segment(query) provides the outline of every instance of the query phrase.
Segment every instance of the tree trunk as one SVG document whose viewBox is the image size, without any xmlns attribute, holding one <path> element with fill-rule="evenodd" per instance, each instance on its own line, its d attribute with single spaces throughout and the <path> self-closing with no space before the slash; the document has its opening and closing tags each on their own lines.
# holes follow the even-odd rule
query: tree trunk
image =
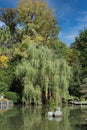
<svg viewBox="0 0 87 130">
<path fill-rule="evenodd" d="M 46 103 L 46 96 L 45 91 L 42 91 L 42 104 L 45 105 Z"/>
</svg>

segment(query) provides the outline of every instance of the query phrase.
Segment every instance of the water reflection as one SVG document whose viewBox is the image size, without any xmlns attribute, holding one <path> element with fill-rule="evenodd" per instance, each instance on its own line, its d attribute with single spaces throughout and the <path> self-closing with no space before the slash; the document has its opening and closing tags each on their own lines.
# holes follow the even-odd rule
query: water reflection
<svg viewBox="0 0 87 130">
<path fill-rule="evenodd" d="M 54 118 L 56 122 L 57 120 L 58 122 L 62 121 L 62 117 L 56 117 Z"/>
<path fill-rule="evenodd" d="M 22 112 L 20 108 L 19 106 L 19 108 L 15 108 L 7 111 L 8 110 L 4 111 L 0 111 L 0 130 L 24 130 L 24 119 L 21 113 Z"/>
<path fill-rule="evenodd" d="M 0 130 L 87 130 L 87 106 L 82 107 L 80 106 L 81 107 L 65 106 L 67 107 L 62 107 L 63 117 L 54 118 L 52 117 L 48 118 L 47 114 L 48 110 L 48 109 L 40 107 L 15 107 L 9 111 L 3 112 L 0 111 Z"/>
<path fill-rule="evenodd" d="M 74 125 L 75 129 L 80 130 L 87 130 L 87 120 L 86 122 L 87 116 L 87 106 L 81 106 L 73 108 L 70 112 L 69 119 L 72 123 L 71 123 L 73 127 Z"/>
<path fill-rule="evenodd" d="M 25 117 L 24 122 L 25 122 L 24 125 L 24 130 L 39 130 L 37 129 L 44 130 L 58 130 L 56 129 L 61 130 L 85 130 L 85 128 L 87 122 L 85 120 L 87 114 L 85 113 L 87 112 L 86 109 L 86 108 L 71 106 L 73 107 L 69 106 L 71 107 L 63 107 L 62 109 L 63 113 L 63 117 L 60 117 L 56 118 L 50 117 L 48 118 L 46 114 L 47 112 L 47 110 L 43 108 L 42 109 L 40 108 L 32 108 L 34 109 L 30 108 L 32 109 L 30 110 L 28 108 L 29 113 L 30 112 L 29 115 L 23 116 Z M 34 111 L 31 114 L 31 110 Z M 85 125 L 83 125 L 84 123 Z"/>
<path fill-rule="evenodd" d="M 24 130 L 33 130 L 34 128 L 32 127 L 38 128 L 40 124 L 42 119 L 41 116 L 41 108 L 37 107 L 24 107 L 23 111 L 24 115 Z"/>
<path fill-rule="evenodd" d="M 49 122 L 50 121 L 54 120 L 59 122 L 62 121 L 62 117 L 48 117 Z"/>
</svg>

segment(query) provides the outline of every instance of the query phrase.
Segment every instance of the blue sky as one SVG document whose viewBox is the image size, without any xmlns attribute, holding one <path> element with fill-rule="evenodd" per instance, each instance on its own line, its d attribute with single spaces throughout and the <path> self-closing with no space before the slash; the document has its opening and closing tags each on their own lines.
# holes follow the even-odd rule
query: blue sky
<svg viewBox="0 0 87 130">
<path fill-rule="evenodd" d="M 68 45 L 70 45 L 73 41 L 74 43 L 75 38 L 79 33 L 82 30 L 84 30 L 84 28 L 87 28 L 87 0 L 46 0 L 50 7 L 52 7 L 54 11 L 55 15 L 58 20 L 58 24 L 61 28 L 61 30 L 59 34 L 59 37 L 61 40 L 62 41 Z M 11 7 L 16 7 L 18 0 L 0 0 L 0 8 Z"/>
</svg>

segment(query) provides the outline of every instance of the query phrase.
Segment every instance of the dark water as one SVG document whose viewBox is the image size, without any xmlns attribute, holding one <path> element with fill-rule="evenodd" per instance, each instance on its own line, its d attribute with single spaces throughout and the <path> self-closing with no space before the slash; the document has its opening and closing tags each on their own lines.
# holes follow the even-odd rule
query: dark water
<svg viewBox="0 0 87 130">
<path fill-rule="evenodd" d="M 48 110 L 40 107 L 16 107 L 10 110 L 6 111 L 4 109 L 3 113 L 1 110 L 0 113 L 0 130 L 87 130 L 87 106 L 65 106 L 67 107 L 62 107 L 63 117 L 55 118 L 49 118 L 48 120 L 47 113 Z"/>
</svg>

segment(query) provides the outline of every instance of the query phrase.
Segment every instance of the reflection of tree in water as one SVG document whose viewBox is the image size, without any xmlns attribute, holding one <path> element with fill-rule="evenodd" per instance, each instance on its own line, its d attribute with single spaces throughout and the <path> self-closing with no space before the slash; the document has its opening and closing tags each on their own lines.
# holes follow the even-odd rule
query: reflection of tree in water
<svg viewBox="0 0 87 130">
<path fill-rule="evenodd" d="M 87 130 L 87 121 L 84 119 L 87 119 L 87 107 L 83 106 L 85 107 L 78 106 L 80 107 L 74 106 L 74 110 L 73 108 L 70 112 L 69 119 L 71 123 L 72 126 L 73 124 L 73 127 L 77 130 Z"/>
<path fill-rule="evenodd" d="M 61 120 L 59 119 L 61 118 L 52 118 L 52 120 L 49 120 L 47 116 L 47 109 L 43 107 L 44 108 L 32 107 L 34 108 L 31 107 L 27 108 L 24 110 L 24 130 L 73 130 L 73 127 L 72 129 L 69 121 L 69 119 L 70 107 L 69 109 L 65 108 L 63 111 L 63 116 Z"/>
<path fill-rule="evenodd" d="M 67 109 L 66 108 L 63 112 L 63 116 L 62 118 L 61 116 L 62 120 L 60 120 L 60 117 L 55 118 L 51 118 L 51 119 L 50 121 L 46 115 L 44 119 L 43 117 L 43 121 L 42 119 L 38 127 L 33 126 L 33 129 L 31 130 L 72 130 L 71 126 L 70 125 L 68 117 L 69 113 L 69 110 Z"/>
<path fill-rule="evenodd" d="M 22 109 L 16 108 L 9 110 L 8 111 L 4 113 L 0 113 L 0 130 L 25 130 L 23 128 L 24 124 L 21 110 Z"/>
<path fill-rule="evenodd" d="M 76 125 L 77 130 L 87 130 L 87 124 L 84 124 L 80 125 L 82 124 L 78 125 L 80 124 Z"/>
<path fill-rule="evenodd" d="M 70 107 L 63 107 L 63 119 L 61 124 L 58 125 L 61 125 L 61 130 L 73 130 L 73 129 L 70 122 L 69 117 L 70 112 L 72 108 Z"/>
<path fill-rule="evenodd" d="M 40 113 L 41 109 L 38 107 L 25 107 L 23 111 L 25 112 L 23 112 L 24 114 L 24 130 L 33 130 L 33 125 L 36 129 L 37 128 L 41 121 L 41 111 Z"/>
<path fill-rule="evenodd" d="M 86 130 L 87 126 L 87 121 L 85 120 L 87 115 L 87 108 L 75 107 L 62 107 L 61 109 L 63 113 L 63 117 L 61 119 L 59 118 L 54 118 L 48 119 L 47 112 L 48 112 L 48 108 L 44 107 L 35 106 L 33 107 L 17 107 L 8 111 L 4 113 L 0 113 L 0 130 Z"/>
</svg>

